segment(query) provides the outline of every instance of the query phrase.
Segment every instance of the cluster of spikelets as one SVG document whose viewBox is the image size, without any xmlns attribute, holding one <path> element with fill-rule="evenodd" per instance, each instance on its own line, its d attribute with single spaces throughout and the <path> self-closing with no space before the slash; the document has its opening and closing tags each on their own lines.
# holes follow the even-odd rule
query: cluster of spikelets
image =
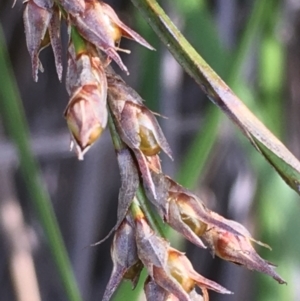
<svg viewBox="0 0 300 301">
<path fill-rule="evenodd" d="M 31 57 L 34 81 L 38 79 L 38 70 L 43 70 L 38 54 L 43 48 L 51 44 L 54 54 L 58 76 L 61 81 L 62 74 L 62 49 L 60 39 L 60 25 L 62 18 L 67 24 L 70 38 L 67 53 L 66 88 L 70 96 L 65 115 L 78 158 L 82 160 L 86 151 L 98 138 L 109 121 L 110 130 L 117 155 L 122 183 L 119 194 L 118 217 L 111 252 L 114 267 L 104 295 L 103 300 L 109 300 L 122 279 L 130 279 L 136 286 L 142 267 L 146 268 L 149 275 L 145 283 L 144 290 L 148 301 L 178 300 L 183 301 L 208 300 L 208 289 L 225 294 L 232 293 L 218 284 L 205 278 L 196 272 L 187 257 L 181 252 L 171 247 L 168 241 L 155 232 L 153 225 L 140 205 L 139 191 L 144 191 L 147 197 L 153 204 L 163 221 L 180 233 L 187 239 L 201 248 L 209 248 L 212 254 L 226 260 L 270 275 L 281 284 L 286 282 L 275 272 L 273 265 L 259 256 L 252 246 L 253 242 L 266 246 L 252 238 L 250 234 L 241 224 L 227 219 L 208 209 L 198 197 L 162 173 L 158 154 L 162 150 L 172 159 L 171 150 L 154 115 L 144 104 L 142 98 L 117 75 L 113 71 L 109 65 L 113 59 L 123 71 L 128 72 L 117 51 L 129 52 L 118 47 L 122 36 L 133 39 L 149 49 L 153 49 L 146 41 L 122 22 L 111 7 L 101 1 L 93 0 L 29 0 L 25 2 L 24 19 L 27 46 Z M 201 289 L 202 296 L 196 290 L 197 286 Z"/>
</svg>

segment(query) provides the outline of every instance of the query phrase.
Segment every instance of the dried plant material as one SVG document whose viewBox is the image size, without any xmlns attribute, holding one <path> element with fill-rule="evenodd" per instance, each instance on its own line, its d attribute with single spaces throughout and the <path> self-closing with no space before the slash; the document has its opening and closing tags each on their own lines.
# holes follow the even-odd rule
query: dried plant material
<svg viewBox="0 0 300 301">
<path fill-rule="evenodd" d="M 117 152 L 117 156 L 121 179 L 121 187 L 119 192 L 118 201 L 118 207 L 117 222 L 116 229 L 118 226 L 124 218 L 126 214 L 137 191 L 139 184 L 139 177 L 137 168 L 129 149 L 125 148 Z"/>
<path fill-rule="evenodd" d="M 145 296 L 147 301 L 181 301 L 176 296 L 168 292 L 164 289 L 159 286 L 155 281 L 150 278 L 152 277 L 148 277 L 146 280 L 144 287 Z M 189 294 L 188 293 L 190 299 L 188 300 L 193 301 L 203 301 L 203 297 L 197 293 L 194 288 Z"/>
<path fill-rule="evenodd" d="M 51 44 L 55 59 L 56 68 L 59 80 L 62 78 L 62 61 L 61 50 L 60 27 L 60 10 L 54 5 L 52 0 L 30 0 L 25 4 L 26 6 L 23 15 L 26 38 L 27 48 L 31 57 L 33 77 L 36 82 L 38 79 L 38 69 L 43 73 L 43 68 L 39 58 L 40 51 Z"/>
<path fill-rule="evenodd" d="M 111 74 L 107 74 L 108 78 L 108 90 L 109 96 L 108 100 L 118 132 L 121 138 L 128 147 L 132 149 L 137 159 L 139 165 L 139 169 L 143 178 L 143 184 L 146 190 L 156 198 L 155 187 L 152 180 L 147 157 L 156 156 L 161 150 L 165 151 L 172 159 L 172 152 L 153 113 L 144 106 L 142 98 L 119 77 Z M 156 158 L 155 168 L 160 168 L 159 163 Z M 154 161 L 150 164 L 154 165 Z"/>
<path fill-rule="evenodd" d="M 116 224 L 105 237 L 96 243 L 92 244 L 92 246 L 98 245 L 104 242 L 115 230 L 119 228 L 126 215 L 131 204 L 136 194 L 139 184 L 139 175 L 134 161 L 129 149 L 125 148 L 123 149 L 117 150 L 117 156 L 120 173 L 121 179 L 121 187 L 119 191 L 118 201 L 118 205 L 117 220 Z"/>
<path fill-rule="evenodd" d="M 119 43 L 122 36 L 129 37 L 146 47 L 150 49 L 153 49 L 142 37 L 128 27 L 122 22 L 119 19 L 112 8 L 103 2 L 94 0 L 92 1 L 85 2 L 85 7 L 83 12 L 79 14 L 75 14 L 70 11 L 70 17 L 72 24 L 74 24 L 79 32 L 85 39 L 93 44 L 105 53 L 108 57 L 116 62 L 122 70 L 129 74 L 128 70 L 122 61 L 117 51 L 130 52 L 122 49 L 117 46 Z"/>
<path fill-rule="evenodd" d="M 147 301 L 165 301 L 169 300 L 170 293 L 161 287 L 152 279 L 148 276 L 145 282 L 144 289 L 145 294 L 146 298 Z"/>
<path fill-rule="evenodd" d="M 85 0 L 58 0 L 59 2 L 65 10 L 67 12 L 73 15 L 79 14 L 84 12 L 85 8 Z"/>
<path fill-rule="evenodd" d="M 113 262 L 113 268 L 111 276 L 109 281 L 106 287 L 104 295 L 102 301 L 109 301 L 111 297 L 122 280 L 125 279 L 131 280 L 133 284 L 133 287 L 135 287 L 139 277 L 141 271 L 143 266 L 137 255 L 137 250 L 135 240 L 134 226 L 130 217 L 128 215 L 120 225 L 120 227 L 116 230 L 113 241 L 111 249 L 111 255 Z"/>
<path fill-rule="evenodd" d="M 75 145 L 77 156 L 81 161 L 84 155 L 90 147 L 100 136 L 107 123 L 107 110 L 106 106 L 107 92 L 107 83 L 105 73 L 101 62 L 95 51 L 91 45 L 87 48 L 87 52 L 75 55 L 74 45 L 70 44 L 68 54 L 68 59 L 67 88 L 70 95 L 70 100 L 64 114 L 68 124 L 72 137 L 72 146 Z"/>
<path fill-rule="evenodd" d="M 217 220 L 227 225 L 231 228 L 237 231 L 241 235 L 245 237 L 251 241 L 270 250 L 272 250 L 270 246 L 266 244 L 254 239 L 246 228 L 241 224 L 233 220 L 229 220 L 218 214 L 216 212 L 210 211 L 210 215 Z"/>
<path fill-rule="evenodd" d="M 255 270 L 269 275 L 273 277 L 277 281 L 281 284 L 287 283 L 275 272 L 275 266 L 271 263 L 261 258 L 254 249 L 251 244 L 250 234 L 243 226 L 236 222 L 230 221 L 231 226 L 245 233 L 244 237 L 240 235 L 235 235 L 221 228 L 213 227 L 210 228 L 204 233 L 203 238 L 208 244 L 213 254 L 215 254 L 221 258 L 228 261 L 245 266 L 246 267 L 251 270 Z"/>
<path fill-rule="evenodd" d="M 217 214 L 215 214 L 205 206 L 205 204 L 195 195 L 174 181 L 170 178 L 163 174 L 152 171 L 151 176 L 154 184 L 157 197 L 153 198 L 150 193 L 148 196 L 151 201 L 156 207 L 161 217 L 174 229 L 183 235 L 189 240 L 200 247 L 206 248 L 200 237 L 211 227 L 214 226 L 225 230 L 235 235 L 244 235 L 240 231 L 223 220 L 219 219 Z"/>
<path fill-rule="evenodd" d="M 56 6 L 50 20 L 48 31 L 49 29 L 49 35 L 51 44 L 53 51 L 55 62 L 56 70 L 58 75 L 58 79 L 61 81 L 62 77 L 62 73 L 63 69 L 62 64 L 62 50 L 60 34 L 60 23 L 61 15 L 59 10 Z"/>
<path fill-rule="evenodd" d="M 181 301 L 190 301 L 189 293 L 194 289 L 196 285 L 201 288 L 204 300 L 208 301 L 208 289 L 225 294 L 230 294 L 231 292 L 218 284 L 205 278 L 199 274 L 193 269 L 192 265 L 185 255 L 170 246 L 169 243 L 162 238 L 157 236 L 149 226 L 142 213 L 140 212 L 134 216 L 136 227 L 136 240 L 139 257 L 147 269 L 149 274 L 154 281 L 161 287 L 178 298 Z"/>
<path fill-rule="evenodd" d="M 33 78 L 37 83 L 38 77 L 38 68 L 43 73 L 43 68 L 39 59 L 39 53 L 44 47 L 48 46 L 50 42 L 46 34 L 52 15 L 52 11 L 41 7 L 36 4 L 33 0 L 29 0 L 25 5 L 26 5 L 23 15 L 27 47 L 28 50 L 31 57 L 32 65 Z"/>
<path fill-rule="evenodd" d="M 151 174 L 146 157 L 140 150 L 136 149 L 135 148 L 134 152 L 136 159 L 138 163 L 140 174 L 141 172 L 143 182 L 143 186 L 146 192 L 146 194 L 151 195 L 152 195 L 155 200 L 157 196 L 156 193 L 156 188 L 153 182 Z"/>
<path fill-rule="evenodd" d="M 54 4 L 54 0 L 33 0 L 34 3 L 38 6 L 45 9 L 50 9 L 52 8 Z"/>
<path fill-rule="evenodd" d="M 158 154 L 161 149 L 172 159 L 172 152 L 160 127 L 154 115 L 143 103 L 143 99 L 119 77 L 115 75 L 107 74 L 108 78 L 108 88 L 110 96 L 109 104 L 113 113 L 120 136 L 125 143 L 132 149 L 138 149 L 143 152 L 144 155 L 151 156 Z"/>
<path fill-rule="evenodd" d="M 118 44 L 120 41 L 121 37 L 125 37 L 129 39 L 131 39 L 137 42 L 143 46 L 151 50 L 155 50 L 147 41 L 134 31 L 122 22 L 118 17 L 114 10 L 107 4 L 102 1 L 100 1 L 103 10 L 103 14 L 106 16 L 105 21 L 107 24 L 109 29 L 112 34 L 113 40 Z"/>
</svg>

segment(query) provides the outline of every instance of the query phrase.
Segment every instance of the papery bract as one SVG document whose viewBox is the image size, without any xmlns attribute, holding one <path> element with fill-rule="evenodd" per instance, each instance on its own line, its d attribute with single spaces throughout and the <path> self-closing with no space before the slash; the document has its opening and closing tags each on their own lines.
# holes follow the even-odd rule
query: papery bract
<svg viewBox="0 0 300 301">
<path fill-rule="evenodd" d="M 165 151 L 172 159 L 172 152 L 153 113 L 144 106 L 142 98 L 119 77 L 115 75 L 107 73 L 108 81 L 108 100 L 118 132 L 121 138 L 128 147 L 132 149 L 137 159 L 139 165 L 139 169 L 142 175 L 145 189 L 155 197 L 156 197 L 155 187 L 152 180 L 147 157 L 156 156 L 160 150 Z"/>
<path fill-rule="evenodd" d="M 85 8 L 83 12 L 79 14 L 71 14 L 70 17 L 72 24 L 74 24 L 81 35 L 88 41 L 93 44 L 105 53 L 108 57 L 116 62 L 122 70 L 129 74 L 127 67 L 124 64 L 117 51 L 121 50 L 126 52 L 130 51 L 122 50 L 115 45 L 119 43 L 122 36 L 129 37 L 140 43 L 144 46 L 153 49 L 145 40 L 119 20 L 119 19 L 110 6 L 102 2 L 96 1 L 87 1 L 85 4 Z"/>
<path fill-rule="evenodd" d="M 241 225 L 234 221 L 230 221 L 232 227 L 237 227 L 240 232 L 243 227 L 244 236 L 239 235 L 235 235 L 231 233 L 220 228 L 212 227 L 202 236 L 208 244 L 213 253 L 225 260 L 238 264 L 242 265 L 251 270 L 255 270 L 269 275 L 273 277 L 277 281 L 281 284 L 287 283 L 275 272 L 275 266 L 271 263 L 261 258 L 257 253 L 251 244 L 250 234 L 246 235 L 248 231 Z"/>
<path fill-rule="evenodd" d="M 34 3 L 40 7 L 46 9 L 50 9 L 52 8 L 54 4 L 54 0 L 33 0 Z"/>
<path fill-rule="evenodd" d="M 120 225 L 124 219 L 133 200 L 136 194 L 139 184 L 139 176 L 136 165 L 132 156 L 128 148 L 125 148 L 117 150 L 117 156 L 120 173 L 121 179 L 121 187 L 119 191 L 118 201 L 117 220 L 116 224 L 105 237 L 98 242 L 92 245 L 98 245 L 104 242 L 115 230 L 119 228 Z"/>
<path fill-rule="evenodd" d="M 114 116 L 116 120 L 116 125 L 119 131 L 119 133 L 123 141 L 132 149 L 139 149 L 146 155 L 152 156 L 158 154 L 161 149 L 172 159 L 172 152 L 160 127 L 154 115 L 143 103 L 143 99 L 119 77 L 114 75 L 108 74 L 108 88 L 110 96 L 110 101 L 109 103 Z"/>
<path fill-rule="evenodd" d="M 106 106 L 107 92 L 107 83 L 104 69 L 100 60 L 92 46 L 87 47 L 87 52 L 76 55 L 73 45 L 70 43 L 68 54 L 68 68 L 66 84 L 68 93 L 70 94 L 70 100 L 65 112 L 65 116 L 72 136 L 73 142 L 76 147 L 76 151 L 79 159 L 83 159 L 84 155 L 89 148 L 100 136 L 107 123 L 107 110 Z"/>
<path fill-rule="evenodd" d="M 49 26 L 48 28 L 51 45 L 52 47 L 55 60 L 55 65 L 59 80 L 61 81 L 62 77 L 62 73 L 63 69 L 62 64 L 62 50 L 60 34 L 60 29 L 61 15 L 59 10 L 58 7 L 54 7 L 52 16 L 50 20 Z"/>
<path fill-rule="evenodd" d="M 38 69 L 43 73 L 43 68 L 39 58 L 39 54 L 41 50 L 51 44 L 55 59 L 56 68 L 59 80 L 61 80 L 62 76 L 61 42 L 60 37 L 60 10 L 54 5 L 52 0 L 30 0 L 25 3 L 25 9 L 23 15 L 27 48 L 31 57 L 33 77 L 36 82 L 38 79 Z"/>
<path fill-rule="evenodd" d="M 236 235 L 244 235 L 238 231 L 238 230 L 222 220 L 218 219 L 216 215 L 210 210 L 205 205 L 198 197 L 177 183 L 167 176 L 159 172 L 151 170 L 151 178 L 154 184 L 157 197 L 153 198 L 151 194 L 148 194 L 150 200 L 157 208 L 160 215 L 170 226 L 183 235 L 194 244 L 204 248 L 206 247 L 200 238 L 211 226 L 215 226 L 225 230 Z"/>
<path fill-rule="evenodd" d="M 59 2 L 66 11 L 67 12 L 74 15 L 81 13 L 83 13 L 85 9 L 85 0 L 58 0 Z"/>
<path fill-rule="evenodd" d="M 43 70 L 41 63 L 38 57 L 40 50 L 44 47 L 49 45 L 50 41 L 46 41 L 44 40 L 52 15 L 52 11 L 41 7 L 36 4 L 33 0 L 29 0 L 26 4 L 23 16 L 25 31 L 27 48 L 31 57 L 33 77 L 36 82 L 38 79 L 38 69 Z"/>
<path fill-rule="evenodd" d="M 106 288 L 102 301 L 108 301 L 111 297 L 120 283 L 124 279 L 128 279 L 132 281 L 134 288 L 138 280 L 139 275 L 143 266 L 137 255 L 137 251 L 135 239 L 134 226 L 132 223 L 131 218 L 127 216 L 116 231 L 114 237 L 111 249 L 111 255 L 113 262 L 113 268 L 111 276 Z"/>
<path fill-rule="evenodd" d="M 148 279 L 147 277 L 144 287 L 144 290 L 147 301 L 165 301 L 169 300 L 170 293 L 161 287 L 152 279 L 148 275 Z"/>
<path fill-rule="evenodd" d="M 162 238 L 157 236 L 149 226 L 149 225 L 141 213 L 135 216 L 136 232 L 136 238 L 138 253 L 139 257 L 147 269 L 149 274 L 154 281 L 161 287 L 178 298 L 181 301 L 190 301 L 189 293 L 194 289 L 195 285 L 199 286 L 203 293 L 204 301 L 208 300 L 207 288 L 218 292 L 226 294 L 231 292 L 214 282 L 205 278 L 199 274 L 193 269 L 192 265 L 185 255 L 170 246 L 169 243 Z"/>
</svg>

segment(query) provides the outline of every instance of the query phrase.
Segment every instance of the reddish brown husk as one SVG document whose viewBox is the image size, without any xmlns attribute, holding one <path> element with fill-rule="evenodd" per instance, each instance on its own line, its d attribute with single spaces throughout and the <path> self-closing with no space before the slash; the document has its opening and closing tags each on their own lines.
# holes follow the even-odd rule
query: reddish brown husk
<svg viewBox="0 0 300 301">
<path fill-rule="evenodd" d="M 195 286 L 199 286 L 201 288 L 203 295 L 205 301 L 208 300 L 207 288 L 225 294 L 232 293 L 218 284 L 203 277 L 194 270 L 190 262 L 184 254 L 171 247 L 168 242 L 154 233 L 143 216 L 141 214 L 139 217 L 135 217 L 136 231 L 136 239 L 139 258 L 143 263 L 152 279 L 162 288 L 182 301 L 190 301 L 189 293 L 193 291 Z"/>
<path fill-rule="evenodd" d="M 212 227 L 203 235 L 203 239 L 207 242 L 214 256 L 214 253 L 221 258 L 228 261 L 242 265 L 251 270 L 255 270 L 264 273 L 273 277 L 278 283 L 282 284 L 286 283 L 275 271 L 275 266 L 271 263 L 261 258 L 257 253 L 251 244 L 251 240 L 254 241 L 248 232 L 243 226 L 236 222 L 227 220 L 230 225 L 240 230 L 243 229 L 244 233 L 249 235 L 240 236 L 242 235 L 235 235 L 221 228 Z M 221 220 L 225 220 L 223 217 L 219 216 Z M 260 242 L 257 243 L 261 244 Z"/>
<path fill-rule="evenodd" d="M 158 159 L 148 160 L 147 157 L 155 157 L 161 149 L 172 158 L 172 154 L 171 150 L 153 113 L 144 106 L 142 98 L 119 77 L 113 74 L 107 73 L 108 85 L 108 102 L 119 134 L 124 143 L 130 148 L 132 149 L 139 165 L 139 169 L 142 175 L 144 188 L 155 197 L 156 197 L 155 187 L 152 180 L 149 166 L 153 165 L 156 169 L 160 169 Z"/>
<path fill-rule="evenodd" d="M 110 6 L 100 1 L 95 0 L 95 1 L 85 1 L 84 11 L 80 13 L 74 13 L 73 10 L 69 8 L 70 18 L 73 25 L 75 25 L 80 34 L 88 41 L 93 44 L 105 53 L 109 58 L 114 60 L 120 67 L 124 71 L 129 74 L 127 67 L 123 63 L 117 51 L 121 49 L 117 46 L 119 43 L 122 36 L 124 36 L 132 39 L 146 47 L 153 50 L 153 48 L 139 35 L 120 21 L 118 17 Z M 122 50 L 129 53 L 131 51 Z"/>
<path fill-rule="evenodd" d="M 80 54 L 76 55 L 74 47 L 71 43 L 68 52 L 68 69 L 66 82 L 67 90 L 70 96 L 70 100 L 65 112 L 65 117 L 67 121 L 78 158 L 82 160 L 84 155 L 89 148 L 100 136 L 107 123 L 107 110 L 106 106 L 107 94 L 107 83 L 104 69 L 95 49 L 90 45 L 87 46 L 87 51 Z"/>
<path fill-rule="evenodd" d="M 205 206 L 205 204 L 195 195 L 177 183 L 167 176 L 159 172 L 152 170 L 151 175 L 157 196 L 155 200 L 150 194 L 148 194 L 150 201 L 156 206 L 161 217 L 173 228 L 184 236 L 193 243 L 201 247 L 205 248 L 205 246 L 200 238 L 204 234 L 206 230 L 213 226 L 218 227 L 236 235 L 245 235 L 235 228 L 234 228 L 229 224 L 219 219 L 217 214 L 215 214 Z"/>
</svg>

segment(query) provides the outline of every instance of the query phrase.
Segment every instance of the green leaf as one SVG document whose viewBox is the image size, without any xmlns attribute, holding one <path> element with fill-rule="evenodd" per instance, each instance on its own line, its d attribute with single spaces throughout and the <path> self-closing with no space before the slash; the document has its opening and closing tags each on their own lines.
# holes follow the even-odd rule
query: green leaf
<svg viewBox="0 0 300 301">
<path fill-rule="evenodd" d="M 212 69 L 194 49 L 175 26 L 155 0 L 131 0 L 141 12 L 165 45 L 184 69 L 197 83 L 207 95 L 209 99 L 223 111 L 239 128 L 246 137 L 247 137 L 257 150 L 261 152 L 270 163 L 279 173 L 291 188 L 292 188 L 300 195 L 300 162 L 255 116 Z"/>
<path fill-rule="evenodd" d="M 5 127 L 16 146 L 20 163 L 20 168 L 33 205 L 38 215 L 48 241 L 53 258 L 57 266 L 58 272 L 69 301 L 80 301 L 82 300 L 79 292 L 68 256 L 59 228 L 51 202 L 49 195 L 43 184 L 41 174 L 37 163 L 32 153 L 30 144 L 29 131 L 22 105 L 14 77 L 11 71 L 11 67 L 9 63 L 9 58 L 5 46 L 4 36 L 0 24 L 0 80 L 1 84 L 0 91 L 0 96 L 1 116 L 3 119 Z"/>
</svg>

